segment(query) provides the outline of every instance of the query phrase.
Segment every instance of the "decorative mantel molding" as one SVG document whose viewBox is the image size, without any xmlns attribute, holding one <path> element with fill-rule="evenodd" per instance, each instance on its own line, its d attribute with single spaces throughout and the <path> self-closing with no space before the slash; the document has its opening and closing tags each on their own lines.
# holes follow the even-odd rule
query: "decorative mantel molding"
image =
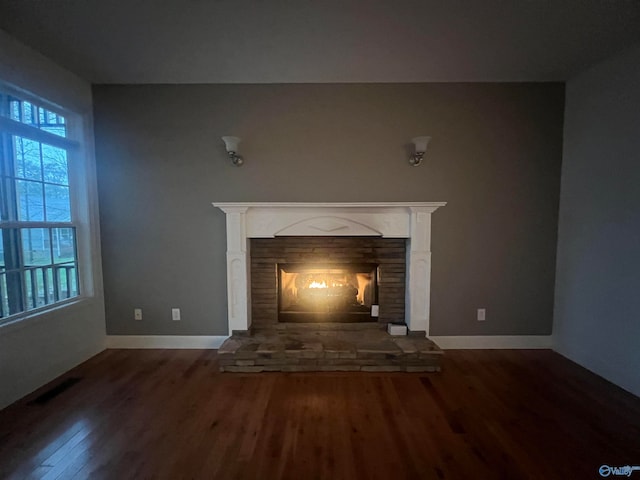
<svg viewBox="0 0 640 480">
<path fill-rule="evenodd" d="M 294 203 L 252 202 L 230 203 L 212 203 L 226 213 L 227 239 L 227 281 L 229 334 L 234 330 L 248 330 L 251 324 L 250 311 L 250 255 L 248 238 L 269 238 L 277 236 L 376 236 L 410 239 L 407 254 L 407 288 L 405 302 L 406 322 L 410 330 L 429 332 L 431 254 L 431 214 L 447 202 L 400 202 L 388 203 L 370 202 L 348 203 Z"/>
</svg>

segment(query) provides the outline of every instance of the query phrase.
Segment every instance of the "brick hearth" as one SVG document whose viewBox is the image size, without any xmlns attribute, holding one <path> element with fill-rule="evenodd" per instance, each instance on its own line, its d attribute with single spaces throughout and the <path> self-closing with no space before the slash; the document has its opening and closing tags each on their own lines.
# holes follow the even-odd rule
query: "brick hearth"
<svg viewBox="0 0 640 480">
<path fill-rule="evenodd" d="M 234 335 L 224 342 L 218 352 L 221 371 L 230 372 L 309 371 L 379 371 L 430 372 L 440 371 L 442 352 L 435 343 L 426 338 L 418 336 L 406 336 L 398 337 L 390 336 L 379 324 L 371 323 L 361 324 L 284 324 L 263 328 L 254 328 L 250 335 Z"/>
</svg>

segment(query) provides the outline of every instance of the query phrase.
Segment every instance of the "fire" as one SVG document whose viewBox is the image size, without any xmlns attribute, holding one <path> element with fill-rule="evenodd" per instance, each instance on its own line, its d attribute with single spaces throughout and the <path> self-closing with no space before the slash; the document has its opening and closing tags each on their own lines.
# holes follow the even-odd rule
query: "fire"
<svg viewBox="0 0 640 480">
<path fill-rule="evenodd" d="M 327 283 L 323 280 L 322 282 L 313 281 L 308 287 L 309 288 L 328 288 L 328 287 Z"/>
</svg>

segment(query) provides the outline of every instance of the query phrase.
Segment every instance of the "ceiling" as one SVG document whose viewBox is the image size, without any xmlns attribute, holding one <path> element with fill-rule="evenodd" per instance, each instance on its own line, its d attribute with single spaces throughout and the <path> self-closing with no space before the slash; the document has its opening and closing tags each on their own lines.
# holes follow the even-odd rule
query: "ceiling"
<svg viewBox="0 0 640 480">
<path fill-rule="evenodd" d="M 484 81 L 564 81 L 585 68 L 640 41 L 640 0 L 57 0 L 0 0 L 0 28 L 93 83 L 264 83 Z"/>
</svg>

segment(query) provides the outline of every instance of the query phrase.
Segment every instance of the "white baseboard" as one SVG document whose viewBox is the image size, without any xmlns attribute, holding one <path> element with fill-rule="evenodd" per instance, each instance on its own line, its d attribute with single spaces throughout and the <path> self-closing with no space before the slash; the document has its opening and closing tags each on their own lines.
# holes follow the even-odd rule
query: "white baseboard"
<svg viewBox="0 0 640 480">
<path fill-rule="evenodd" d="M 117 349 L 218 349 L 229 336 L 182 336 L 160 335 L 106 335 L 106 348 Z"/>
<path fill-rule="evenodd" d="M 520 335 L 522 336 L 430 336 L 428 337 L 444 350 L 451 349 L 549 349 L 553 347 L 552 336 Z"/>
<path fill-rule="evenodd" d="M 218 349 L 229 336 L 175 336 L 165 335 L 106 335 L 106 348 L 119 349 L 150 349 L 154 348 L 163 349 Z M 553 347 L 552 336 L 544 336 L 524 335 L 521 336 L 429 336 L 441 349 L 548 349 Z"/>
</svg>

